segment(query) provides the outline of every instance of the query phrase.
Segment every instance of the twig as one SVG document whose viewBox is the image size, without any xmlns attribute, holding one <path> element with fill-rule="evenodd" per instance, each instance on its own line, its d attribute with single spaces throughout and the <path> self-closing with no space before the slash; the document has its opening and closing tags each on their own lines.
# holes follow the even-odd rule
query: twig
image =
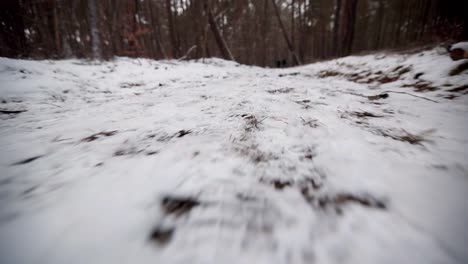
<svg viewBox="0 0 468 264">
<path fill-rule="evenodd" d="M 41 104 L 52 105 L 50 106 L 60 107 L 61 109 L 61 106 L 54 104 L 51 103 L 41 102 Z"/>
<path fill-rule="evenodd" d="M 28 111 L 26 110 L 6 110 L 0 109 L 0 113 L 5 114 L 17 114 L 22 113 Z"/>
<path fill-rule="evenodd" d="M 425 97 L 419 96 L 409 93 L 405 92 L 391 91 L 384 91 L 384 93 L 396 93 L 409 95 L 415 97 L 429 101 L 436 103 L 440 103 L 439 102 Z"/>
<path fill-rule="evenodd" d="M 440 103 L 439 102 L 425 97 L 420 96 L 405 92 L 391 91 L 384 91 L 380 94 L 376 96 L 378 96 L 382 94 L 389 93 L 396 93 L 409 95 L 415 97 L 426 100 L 436 103 Z M 364 95 L 351 92 L 344 92 L 342 93 L 354 95 L 357 96 L 370 98 L 369 97 Z"/>
<path fill-rule="evenodd" d="M 193 50 L 197 48 L 197 45 L 192 46 L 190 49 L 189 49 L 185 55 L 178 59 L 179 61 L 184 60 L 188 57 Z"/>
</svg>

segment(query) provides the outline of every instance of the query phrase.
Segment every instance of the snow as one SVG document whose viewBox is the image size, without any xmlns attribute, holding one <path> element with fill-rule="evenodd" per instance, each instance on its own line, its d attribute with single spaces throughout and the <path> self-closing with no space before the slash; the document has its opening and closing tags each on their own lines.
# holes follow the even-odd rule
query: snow
<svg viewBox="0 0 468 264">
<path fill-rule="evenodd" d="M 0 58 L 0 110 L 27 112 L 0 115 L 0 263 L 378 263 L 466 263 L 468 243 L 468 106 L 466 71 L 449 78 L 449 71 L 459 65 L 436 49 L 414 54 L 378 54 L 352 57 L 287 69 L 265 69 L 214 59 L 187 62 L 118 58 L 111 62 L 63 61 L 31 61 Z M 166 209 L 163 200 L 188 196 L 199 203 L 191 208 L 180 206 L 180 216 Z M 154 230 L 173 230 L 168 239 L 149 239 Z M 388 98 L 372 99 L 386 91 Z M 393 81 L 379 80 L 384 75 Z"/>
<path fill-rule="evenodd" d="M 468 42 L 460 42 L 453 44 L 451 47 L 451 49 L 461 49 L 467 51 L 468 51 Z"/>
</svg>

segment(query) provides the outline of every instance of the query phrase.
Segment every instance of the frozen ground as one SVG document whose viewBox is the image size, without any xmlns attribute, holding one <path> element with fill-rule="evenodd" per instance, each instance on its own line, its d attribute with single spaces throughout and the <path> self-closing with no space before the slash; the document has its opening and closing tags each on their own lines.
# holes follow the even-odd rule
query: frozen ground
<svg viewBox="0 0 468 264">
<path fill-rule="evenodd" d="M 468 263 L 468 76 L 466 71 L 450 76 L 450 71 L 465 62 L 452 62 L 447 55 L 432 50 L 410 55 L 373 55 L 347 58 L 290 69 L 262 69 L 214 59 L 196 62 L 134 60 L 121 58 L 111 62 L 90 64 L 84 61 L 25 61 L 0 58 L 0 263 L 282 263 Z"/>
</svg>

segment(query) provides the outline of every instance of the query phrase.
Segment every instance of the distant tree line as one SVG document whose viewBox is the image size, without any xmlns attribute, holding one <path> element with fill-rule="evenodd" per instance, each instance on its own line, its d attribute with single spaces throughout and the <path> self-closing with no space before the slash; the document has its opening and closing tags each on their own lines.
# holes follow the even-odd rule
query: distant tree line
<svg viewBox="0 0 468 264">
<path fill-rule="evenodd" d="M 262 66 L 293 65 L 368 51 L 405 48 L 438 42 L 468 39 L 468 0 L 1 0 L 0 5 L 0 56 L 26 58 L 84 58 L 107 59 L 117 56 L 139 57 L 158 59 L 194 59 L 210 57 L 220 57 L 237 61 L 241 63 Z"/>
</svg>

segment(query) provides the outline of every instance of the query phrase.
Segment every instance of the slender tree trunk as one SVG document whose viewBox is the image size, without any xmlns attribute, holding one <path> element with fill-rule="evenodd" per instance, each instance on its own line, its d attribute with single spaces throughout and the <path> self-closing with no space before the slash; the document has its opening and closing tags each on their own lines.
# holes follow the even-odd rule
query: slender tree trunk
<svg viewBox="0 0 468 264">
<path fill-rule="evenodd" d="M 156 43 L 156 44 L 158 51 L 164 59 L 167 59 L 168 57 L 162 44 L 160 40 L 160 36 L 159 32 L 160 26 L 158 17 L 154 18 L 153 6 L 152 1 L 148 1 L 148 7 L 151 20 L 151 24 L 154 29 L 153 32 L 153 38 Z M 156 10 L 156 13 L 158 13 L 159 10 Z"/>
<path fill-rule="evenodd" d="M 334 17 L 333 36 L 333 53 L 335 56 L 339 54 L 340 46 L 339 44 L 340 42 L 339 34 L 340 30 L 340 17 L 342 2 L 342 0 L 336 0 L 336 3 Z"/>
<path fill-rule="evenodd" d="M 261 62 L 263 67 L 265 67 L 267 64 L 267 38 L 268 30 L 269 26 L 268 11 L 268 4 L 269 0 L 264 0 L 263 14 L 263 18 L 262 37 L 262 50 L 261 54 L 262 54 Z"/>
<path fill-rule="evenodd" d="M 354 39 L 354 30 L 356 17 L 356 13 L 358 0 L 344 0 L 345 6 L 344 4 L 344 9 L 342 13 L 342 20 L 341 24 L 343 27 L 342 34 L 343 40 L 342 38 L 343 47 L 341 51 L 341 55 L 344 56 L 350 55 L 352 50 Z"/>
<path fill-rule="evenodd" d="M 61 31 L 60 32 L 56 38 L 58 37 L 61 44 L 61 51 L 60 56 L 65 58 L 69 58 L 73 56 L 73 53 L 69 43 L 69 32 L 66 21 L 62 21 L 63 17 L 66 17 L 66 14 L 64 14 L 64 10 L 65 8 L 62 1 L 58 0 L 57 0 L 56 5 L 57 3 L 57 10 L 56 14 L 57 16 L 57 20 L 63 22 L 57 22 L 59 23 L 59 27 L 57 28 Z"/>
<path fill-rule="evenodd" d="M 101 47 L 100 40 L 99 31 L 99 27 L 97 11 L 97 7 L 96 0 L 88 0 L 88 8 L 89 16 L 90 28 L 92 44 L 92 57 L 95 59 L 101 59 L 102 57 Z"/>
<path fill-rule="evenodd" d="M 377 29 L 375 33 L 376 36 L 374 45 L 374 49 L 378 49 L 380 47 L 381 37 L 383 27 L 384 13 L 384 4 L 383 0 L 379 0 L 378 3 L 378 7 L 376 19 L 378 24 L 377 25 Z"/>
<path fill-rule="evenodd" d="M 173 19 L 172 6 L 171 0 L 166 0 L 166 7 L 168 19 L 168 23 L 169 29 L 170 39 L 172 51 L 171 58 L 175 58 L 178 57 L 178 52 L 179 48 L 177 45 L 177 41 L 175 33 L 174 23 Z"/>
<path fill-rule="evenodd" d="M 291 44 L 294 50 L 295 50 L 296 47 L 295 42 L 295 5 L 296 1 L 294 0 L 292 0 L 291 5 Z"/>
<path fill-rule="evenodd" d="M 205 4 L 205 8 L 208 15 L 208 21 L 209 23 L 219 49 L 224 59 L 228 60 L 232 60 L 235 61 L 235 60 L 222 35 L 215 20 L 211 10 L 209 6 Z"/>
<path fill-rule="evenodd" d="M 59 16 L 59 10 L 58 4 L 59 4 L 57 0 L 56 0 L 52 3 L 54 4 L 53 9 L 53 14 L 54 34 L 55 46 L 56 52 L 58 57 L 62 57 L 61 41 L 60 36 L 59 19 L 58 14 Z"/>
<path fill-rule="evenodd" d="M 295 64 L 297 65 L 301 65 L 301 63 L 296 53 L 295 52 L 291 42 L 289 38 L 285 27 L 282 21 L 279 10 L 275 2 L 275 0 L 272 0 L 273 10 L 274 8 L 280 27 L 281 27 L 284 38 L 287 43 L 287 45 L 292 56 Z"/>
</svg>

